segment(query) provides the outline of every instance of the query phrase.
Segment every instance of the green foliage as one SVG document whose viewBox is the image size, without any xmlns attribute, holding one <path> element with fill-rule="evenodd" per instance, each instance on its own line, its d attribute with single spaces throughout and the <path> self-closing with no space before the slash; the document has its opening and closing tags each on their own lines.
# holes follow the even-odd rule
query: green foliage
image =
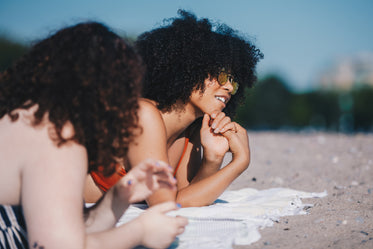
<svg viewBox="0 0 373 249">
<path fill-rule="evenodd" d="M 288 115 L 290 107 L 290 91 L 286 88 L 284 83 L 278 78 L 274 76 L 269 76 L 257 84 L 253 90 L 248 90 L 248 97 L 243 106 L 239 107 L 236 119 L 247 126 L 259 129 L 272 129 L 289 124 Z"/>
<path fill-rule="evenodd" d="M 0 72 L 3 71 L 9 67 L 13 62 L 20 57 L 27 51 L 28 47 L 16 42 L 12 41 L 9 39 L 5 37 L 0 37 Z"/>
<path fill-rule="evenodd" d="M 365 86 L 357 89 L 353 90 L 351 94 L 353 99 L 353 106 L 352 110 L 354 121 L 354 130 L 361 130 L 366 131 L 368 130 L 373 131 L 373 88 Z"/>
<path fill-rule="evenodd" d="M 235 120 L 247 128 L 256 130 L 269 129 L 294 129 L 315 128 L 313 129 L 347 132 L 362 131 L 369 132 L 373 132 L 373 88 L 366 85 L 358 88 L 355 88 L 348 92 L 343 92 L 334 90 L 324 91 L 316 91 L 305 93 L 294 93 L 289 90 L 283 80 L 275 76 L 269 76 L 259 81 L 253 89 L 247 90 L 247 97 L 243 105 L 239 107 Z"/>
</svg>

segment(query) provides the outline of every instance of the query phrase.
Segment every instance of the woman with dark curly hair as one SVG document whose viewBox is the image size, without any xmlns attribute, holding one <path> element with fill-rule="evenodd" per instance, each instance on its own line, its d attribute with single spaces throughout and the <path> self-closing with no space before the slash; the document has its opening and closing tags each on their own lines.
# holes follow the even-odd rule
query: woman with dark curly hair
<svg viewBox="0 0 373 249">
<path fill-rule="evenodd" d="M 128 160 L 123 171 L 128 171 L 144 158 L 153 158 L 169 162 L 173 169 L 177 182 L 177 191 L 160 189 L 147 200 L 150 205 L 168 200 L 175 200 L 184 207 L 209 205 L 248 167 L 250 160 L 249 142 L 246 130 L 237 123 L 230 120 L 229 116 L 233 114 L 238 104 L 244 97 L 245 88 L 251 88 L 256 79 L 255 72 L 256 64 L 264 55 L 251 43 L 237 34 L 238 33 L 225 25 L 214 25 L 207 19 L 197 19 L 193 14 L 179 10 L 180 18 L 168 19 L 171 23 L 142 34 L 136 42 L 137 48 L 147 68 L 143 90 L 144 99 L 140 102 L 139 121 L 143 132 L 130 143 Z M 92 174 L 96 184 L 103 190 L 111 186 L 105 178 Z M 232 161 L 226 166 L 221 168 L 224 156 L 230 150 L 233 155 Z M 97 198 L 101 195 L 97 189 Z M 95 188 L 91 183 L 91 189 Z"/>
<path fill-rule="evenodd" d="M 132 248 L 137 245 L 143 245 L 154 248 L 166 247 L 172 242 L 177 234 L 182 232 L 186 223 L 186 219 L 166 217 L 165 212 L 176 208 L 176 204 L 171 202 L 156 206 L 135 220 L 119 227 L 114 228 L 118 219 L 130 203 L 141 201 L 161 186 L 172 190 L 176 187 L 171 171 L 166 163 L 150 160 L 140 163 L 132 170 L 96 205 L 83 214 L 83 202 L 84 186 L 87 172 L 97 170 L 108 176 L 117 170 L 116 165 L 126 159 L 129 146 L 134 140 L 133 134 L 139 130 L 137 112 L 140 89 L 139 84 L 142 80 L 143 68 L 140 57 L 126 42 L 101 24 L 92 22 L 80 24 L 63 29 L 50 37 L 38 43 L 12 67 L 0 74 L 0 180 L 1 184 L 0 199 L 0 248 Z M 165 230 L 157 227 L 166 224 Z"/>
</svg>

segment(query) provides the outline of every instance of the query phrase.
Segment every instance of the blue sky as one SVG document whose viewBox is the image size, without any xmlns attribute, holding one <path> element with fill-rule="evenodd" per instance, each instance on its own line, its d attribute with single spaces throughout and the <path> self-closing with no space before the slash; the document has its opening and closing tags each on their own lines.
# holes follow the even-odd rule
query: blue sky
<svg viewBox="0 0 373 249">
<path fill-rule="evenodd" d="M 223 0 L 134 0 L 130 1 L 124 0 L 31 0 L 0 0 L 0 32 L 25 42 L 43 38 L 58 29 L 80 21 L 93 20 L 100 21 L 111 27 L 118 32 L 130 35 L 137 35 L 160 25 L 164 19 L 176 16 L 177 9 L 182 8 L 191 11 L 199 17 L 206 17 L 212 20 L 224 23 L 239 31 L 252 39 L 257 46 L 261 49 L 265 56 L 258 66 L 259 75 L 270 73 L 277 73 L 296 90 L 306 90 L 313 85 L 321 71 L 339 58 L 352 56 L 360 53 L 373 52 L 373 1 L 369 0 Z"/>
</svg>

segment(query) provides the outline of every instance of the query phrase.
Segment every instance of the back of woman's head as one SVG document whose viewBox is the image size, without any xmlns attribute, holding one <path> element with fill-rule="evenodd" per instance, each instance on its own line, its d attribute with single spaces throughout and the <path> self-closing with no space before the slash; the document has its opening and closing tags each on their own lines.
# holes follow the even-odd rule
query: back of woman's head
<svg viewBox="0 0 373 249">
<path fill-rule="evenodd" d="M 136 113 L 138 106 L 137 100 L 139 96 L 143 70 L 139 56 L 128 44 L 102 24 L 93 22 L 89 23 L 83 23 L 63 29 L 50 37 L 39 42 L 23 57 L 12 67 L 0 75 L 0 118 L 7 114 L 15 121 L 19 116 L 12 111 L 19 108 L 27 109 L 37 103 L 38 109 L 35 114 L 35 125 L 39 124 L 47 112 L 50 121 L 55 125 L 58 143 L 62 144 L 67 141 L 61 136 L 61 129 L 68 120 L 73 124 L 75 131 L 75 136 L 71 139 L 86 146 L 91 164 L 90 170 L 95 169 L 97 165 L 110 166 L 105 168 L 110 170 L 116 158 L 125 157 L 132 132 L 137 126 L 137 118 Z"/>
<path fill-rule="evenodd" d="M 232 73 L 235 79 L 240 85 L 240 89 L 237 94 L 232 97 L 225 110 L 228 113 L 232 114 L 236 108 L 237 104 L 243 97 L 245 87 L 251 87 L 256 80 L 255 69 L 257 63 L 263 56 L 261 52 L 250 42 L 237 34 L 237 32 L 223 24 L 213 24 L 207 19 L 202 19 L 198 20 L 194 15 L 183 10 L 179 10 L 180 17 L 167 20 L 167 24 L 164 26 L 145 33 L 140 36 L 136 42 L 136 46 L 147 68 L 146 74 L 144 82 L 143 93 L 145 97 L 155 100 L 158 104 L 158 109 L 170 110 L 175 103 L 180 100 L 185 103 L 189 98 L 193 90 L 197 89 L 204 90 L 204 80 L 210 76 L 217 77 L 219 73 L 223 68 Z"/>
</svg>

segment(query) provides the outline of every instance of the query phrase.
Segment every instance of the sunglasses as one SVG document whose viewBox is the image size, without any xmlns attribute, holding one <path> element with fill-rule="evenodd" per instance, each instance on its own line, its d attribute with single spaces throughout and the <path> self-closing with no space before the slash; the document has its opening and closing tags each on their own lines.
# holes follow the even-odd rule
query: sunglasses
<svg viewBox="0 0 373 249">
<path fill-rule="evenodd" d="M 224 67 L 219 74 L 218 79 L 218 81 L 219 85 L 224 86 L 228 81 L 233 87 L 233 91 L 232 89 L 231 95 L 235 95 L 237 93 L 239 86 L 239 84 L 235 81 L 234 80 L 232 75 L 228 73 L 226 73 Z"/>
</svg>

